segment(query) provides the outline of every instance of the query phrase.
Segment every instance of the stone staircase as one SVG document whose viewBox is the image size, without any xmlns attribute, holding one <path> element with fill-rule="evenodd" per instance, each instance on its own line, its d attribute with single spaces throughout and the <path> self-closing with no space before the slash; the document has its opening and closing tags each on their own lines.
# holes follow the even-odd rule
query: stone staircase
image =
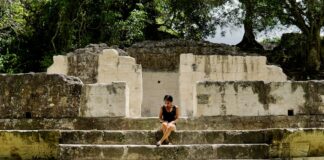
<svg viewBox="0 0 324 160">
<path fill-rule="evenodd" d="M 62 159 L 138 159 L 217 159 L 238 158 L 261 159 L 268 158 L 269 147 L 263 134 L 259 131 L 243 132 L 239 131 L 187 130 L 179 130 L 171 134 L 170 140 L 174 145 L 163 145 L 157 148 L 155 144 L 162 135 L 162 133 L 155 130 L 99 130 L 95 131 L 89 130 L 74 130 L 72 131 L 61 131 L 60 148 L 60 154 Z"/>
<path fill-rule="evenodd" d="M 1 155 L 1 151 L 8 149 L 13 141 L 23 141 L 18 143 L 21 147 L 16 151 L 14 155 L 19 155 L 23 159 L 30 159 L 34 157 L 49 159 L 105 159 L 109 160 L 120 159 L 130 160 L 135 159 L 180 159 L 252 159 L 295 158 L 306 159 L 311 156 L 316 159 L 324 158 L 323 148 L 318 148 L 316 152 L 310 150 L 306 152 L 305 148 L 311 148 L 311 144 L 307 146 L 303 143 L 293 143 L 297 146 L 305 146 L 297 149 L 285 148 L 287 144 L 287 140 L 292 142 L 296 140 L 286 138 L 307 134 L 316 141 L 321 142 L 324 138 L 324 116 L 293 116 L 243 117 L 228 116 L 224 117 L 208 117 L 192 119 L 185 118 L 181 118 L 177 124 L 177 131 L 172 133 L 170 137 L 171 145 L 163 145 L 157 148 L 155 144 L 162 134 L 158 129 L 160 125 L 157 118 L 136 118 L 132 119 L 122 118 L 101 118 L 47 119 L 0 119 L 0 143 L 6 142 L 10 138 L 6 149 L 6 143 L 0 147 L 0 159 L 12 158 L 12 152 L 7 156 Z M 33 146 L 29 143 L 35 144 L 40 143 L 40 145 Z M 30 148 L 37 149 L 33 153 Z M 42 147 L 50 149 L 40 150 Z M 298 128 L 311 128 L 309 129 L 296 129 Z M 10 136 L 3 136 L 10 133 Z M 31 151 L 31 155 L 26 154 Z M 304 142 L 306 139 L 300 139 Z"/>
</svg>

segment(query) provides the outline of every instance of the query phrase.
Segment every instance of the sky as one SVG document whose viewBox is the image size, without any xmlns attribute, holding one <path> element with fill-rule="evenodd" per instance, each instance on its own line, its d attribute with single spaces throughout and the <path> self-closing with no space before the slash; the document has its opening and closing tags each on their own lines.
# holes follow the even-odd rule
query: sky
<svg viewBox="0 0 324 160">
<path fill-rule="evenodd" d="M 221 34 L 220 34 L 222 30 L 219 28 L 217 28 L 217 32 L 215 36 L 214 37 L 210 36 L 205 40 L 215 43 L 222 43 L 231 45 L 235 45 L 241 41 L 244 33 L 244 28 L 242 27 L 231 27 L 225 29 L 226 33 L 225 36 L 221 36 Z M 257 38 L 256 36 L 257 41 L 261 41 L 266 38 L 270 38 L 281 37 L 282 33 L 300 32 L 300 31 L 296 26 L 292 26 L 288 28 L 282 26 L 280 27 L 279 27 L 270 32 L 266 33 L 261 33 L 257 34 Z M 322 29 L 321 36 L 324 36 L 324 26 Z"/>
<path fill-rule="evenodd" d="M 244 32 L 244 28 L 240 27 L 242 28 L 235 27 L 235 28 L 232 27 L 230 28 L 225 29 L 226 32 L 225 36 L 222 36 L 219 31 L 221 31 L 221 29 L 219 28 L 216 29 L 218 30 L 214 38 L 213 36 L 209 36 L 206 40 L 214 43 L 222 43 L 232 45 L 234 45 L 240 42 L 242 39 Z"/>
<path fill-rule="evenodd" d="M 242 27 L 228 27 L 230 28 L 226 28 L 225 31 L 226 32 L 225 36 L 221 36 L 221 28 L 217 28 L 217 32 L 215 36 L 214 37 L 210 36 L 205 40 L 215 43 L 222 43 L 231 45 L 235 45 L 241 41 L 244 33 L 244 28 Z M 281 37 L 282 34 L 285 33 L 295 32 L 299 32 L 299 30 L 298 28 L 293 26 L 288 28 L 281 26 L 282 27 L 278 27 L 272 31 L 271 31 L 267 33 L 264 32 L 258 33 L 256 37 L 257 41 L 261 41 L 266 38 L 270 38 Z M 324 32 L 321 34 L 324 35 Z"/>
<path fill-rule="evenodd" d="M 224 29 L 223 30 L 219 27 L 217 28 L 217 32 L 214 36 L 210 36 L 205 40 L 215 43 L 222 43 L 231 45 L 235 45 L 239 43 L 242 39 L 244 32 L 243 24 L 241 27 L 237 26 L 231 26 Z M 284 26 L 278 25 L 276 28 L 271 31 L 267 33 L 263 32 L 257 34 L 256 37 L 257 41 L 261 41 L 266 38 L 270 38 L 281 37 L 283 33 L 300 32 L 300 30 L 295 26 L 286 27 Z M 231 4 L 232 5 L 226 4 L 225 5 L 225 9 L 230 9 L 236 7 L 240 4 L 238 0 L 234 0 Z M 223 14 L 223 12 L 218 10 L 214 10 L 216 11 L 213 13 L 216 17 Z M 222 30 L 226 32 L 225 36 L 222 36 L 221 34 Z M 322 29 L 321 36 L 324 36 L 324 26 Z"/>
</svg>

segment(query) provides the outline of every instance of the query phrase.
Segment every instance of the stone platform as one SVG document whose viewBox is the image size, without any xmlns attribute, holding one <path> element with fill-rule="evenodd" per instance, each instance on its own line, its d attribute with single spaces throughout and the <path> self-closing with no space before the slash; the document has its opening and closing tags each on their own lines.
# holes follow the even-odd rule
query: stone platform
<svg viewBox="0 0 324 160">
<path fill-rule="evenodd" d="M 216 116 L 192 118 L 180 118 L 177 124 L 177 129 L 180 130 L 250 130 L 272 128 L 324 128 L 324 115 L 298 115 L 294 116 L 247 116 L 243 117 L 237 116 Z M 77 118 L 58 118 L 20 119 L 0 119 L 0 130 L 42 130 L 46 129 L 69 130 L 148 130 L 157 129 L 161 126 L 157 118 L 158 117 L 144 118 L 124 118 L 120 117 L 110 118 L 84 118 L 81 117 Z"/>
<path fill-rule="evenodd" d="M 179 160 L 186 159 L 194 160 L 201 159 L 227 159 L 240 158 L 249 159 L 253 158 L 259 159 L 268 158 L 268 145 L 264 144 L 250 145 L 229 145 L 207 144 L 202 145 L 171 145 L 159 147 L 152 145 L 60 145 L 61 151 L 62 159 L 91 159 L 95 158 L 100 159 L 141 159 L 148 160 L 171 159 L 175 159 Z"/>
<path fill-rule="evenodd" d="M 246 117 L 226 116 L 195 118 L 181 118 L 177 124 L 177 131 L 171 134 L 170 140 L 174 145 L 163 145 L 157 148 L 155 144 L 162 134 L 158 129 L 160 125 L 157 118 L 86 118 L 44 119 L 0 119 L 0 144 L 5 144 L 0 146 L 0 159 L 9 158 L 13 159 L 17 158 L 28 159 L 36 158 L 43 159 L 162 159 L 166 158 L 171 159 L 271 159 L 315 157 L 324 157 L 324 116 L 320 115 L 313 115 L 311 116 L 276 116 Z"/>
</svg>

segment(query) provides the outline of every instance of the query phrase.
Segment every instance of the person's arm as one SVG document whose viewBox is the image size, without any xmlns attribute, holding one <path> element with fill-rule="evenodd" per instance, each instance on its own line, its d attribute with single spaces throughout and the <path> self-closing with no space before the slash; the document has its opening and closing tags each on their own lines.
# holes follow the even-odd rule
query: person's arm
<svg viewBox="0 0 324 160">
<path fill-rule="evenodd" d="M 162 113 L 163 111 L 161 106 L 159 116 L 160 123 L 163 123 L 164 122 L 162 118 Z"/>
<path fill-rule="evenodd" d="M 180 110 L 178 106 L 176 106 L 176 113 L 175 120 L 171 122 L 169 122 L 173 124 L 177 123 L 178 117 L 179 119 L 180 111 Z"/>
</svg>

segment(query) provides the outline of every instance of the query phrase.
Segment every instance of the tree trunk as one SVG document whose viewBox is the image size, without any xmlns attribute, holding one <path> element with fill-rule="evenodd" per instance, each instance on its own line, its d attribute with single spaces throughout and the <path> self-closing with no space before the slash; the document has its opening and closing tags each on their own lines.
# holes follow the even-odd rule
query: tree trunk
<svg viewBox="0 0 324 160">
<path fill-rule="evenodd" d="M 312 32 L 307 35 L 307 57 L 306 66 L 306 70 L 312 73 L 317 72 L 320 70 L 321 64 L 321 59 L 323 59 L 324 57 L 321 57 L 321 44 L 320 31 L 320 27 L 315 27 L 319 29 L 314 29 Z"/>
<path fill-rule="evenodd" d="M 253 15 L 253 3 L 250 1 L 252 0 L 243 0 L 241 1 L 245 7 L 246 14 L 243 23 L 245 32 L 243 38 L 241 42 L 237 44 L 238 47 L 244 50 L 263 50 L 263 46 L 260 44 L 255 40 L 255 36 L 253 32 L 253 19 L 252 21 Z"/>
</svg>

